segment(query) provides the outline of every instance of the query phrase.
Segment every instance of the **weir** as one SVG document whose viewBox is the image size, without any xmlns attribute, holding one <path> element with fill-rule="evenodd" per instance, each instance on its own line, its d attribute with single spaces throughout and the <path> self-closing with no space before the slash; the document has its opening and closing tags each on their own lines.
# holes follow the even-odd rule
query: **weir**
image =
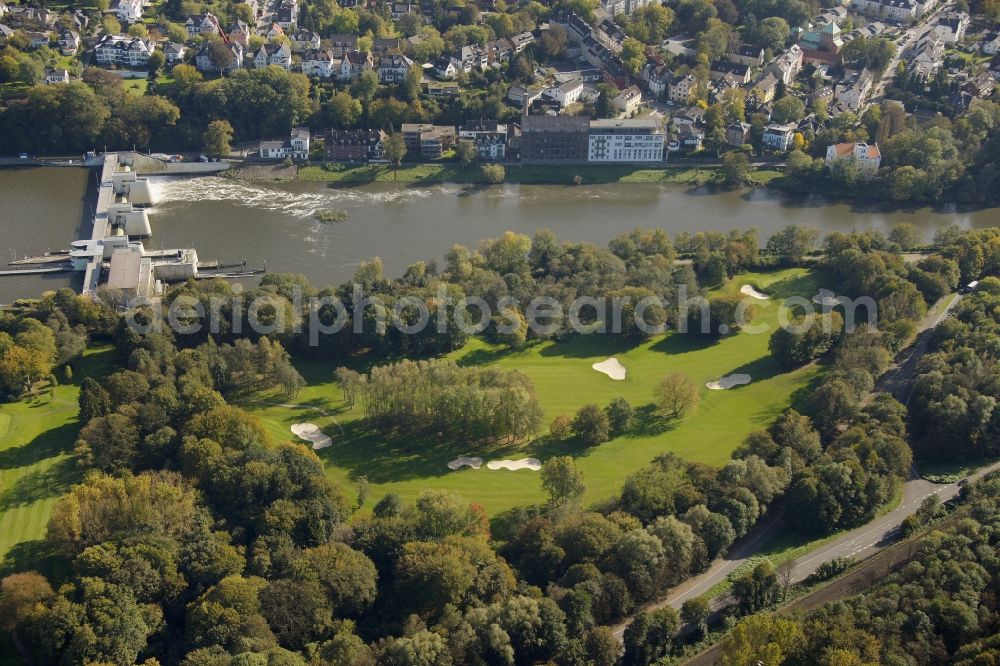
<svg viewBox="0 0 1000 666">
<path fill-rule="evenodd" d="M 163 295 L 164 284 L 202 277 L 242 277 L 259 274 L 263 271 L 247 271 L 228 273 L 219 270 L 217 262 L 208 268 L 207 275 L 199 275 L 199 258 L 194 248 L 147 251 L 140 239 L 150 236 L 152 232 L 145 207 L 154 204 L 152 190 L 147 179 L 133 171 L 135 154 L 107 153 L 87 162 L 91 165 L 99 164 L 99 174 L 96 180 L 97 193 L 94 212 L 89 225 L 84 224 L 79 238 L 71 242 L 70 250 L 33 257 L 15 258 L 9 270 L 0 270 L 0 275 L 20 275 L 74 271 L 84 273 L 80 293 L 93 298 L 101 286 L 116 295 L 123 306 L 147 303 Z"/>
</svg>

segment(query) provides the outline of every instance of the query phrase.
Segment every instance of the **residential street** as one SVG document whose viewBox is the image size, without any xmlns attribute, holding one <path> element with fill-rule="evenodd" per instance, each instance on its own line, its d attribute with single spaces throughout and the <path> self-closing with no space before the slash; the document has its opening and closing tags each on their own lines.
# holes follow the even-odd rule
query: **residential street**
<svg viewBox="0 0 1000 666">
<path fill-rule="evenodd" d="M 918 23 L 905 29 L 905 37 L 897 43 L 897 54 L 884 70 L 882 77 L 872 92 L 871 99 L 876 100 L 881 99 L 885 89 L 895 76 L 896 68 L 906 52 L 911 47 L 927 32 L 931 29 L 937 20 L 938 16 L 952 8 L 951 2 L 945 2 L 929 15 L 925 17 Z"/>
<path fill-rule="evenodd" d="M 959 489 L 958 483 L 944 485 L 936 484 L 921 478 L 914 469 L 910 478 L 904 483 L 902 500 L 895 509 L 867 524 L 859 527 L 795 561 L 791 582 L 799 582 L 815 571 L 823 563 L 837 558 L 852 557 L 857 559 L 869 557 L 891 543 L 902 521 L 917 510 L 921 502 L 930 495 L 937 495 L 942 502 L 955 496 Z M 651 610 L 668 605 L 678 610 L 686 600 L 698 597 L 726 579 L 728 575 L 760 550 L 781 528 L 780 518 L 775 517 L 759 526 L 733 547 L 725 557 L 715 560 L 707 571 L 670 590 L 666 597 L 645 608 Z M 890 392 L 903 402 L 909 399 L 919 360 L 927 350 L 931 333 L 962 297 L 953 294 L 946 308 L 935 307 L 918 325 L 916 342 L 897 359 L 897 365 L 879 382 L 878 390 Z M 966 478 L 975 479 L 1000 467 L 1000 461 Z M 631 618 L 613 628 L 616 637 L 621 638 Z"/>
</svg>

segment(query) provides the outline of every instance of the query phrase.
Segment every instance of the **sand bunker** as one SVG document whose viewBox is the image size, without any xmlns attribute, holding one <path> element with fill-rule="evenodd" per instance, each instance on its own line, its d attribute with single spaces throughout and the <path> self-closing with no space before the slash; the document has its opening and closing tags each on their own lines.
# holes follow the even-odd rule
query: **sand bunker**
<svg viewBox="0 0 1000 666">
<path fill-rule="evenodd" d="M 488 469 L 493 470 L 503 469 L 514 470 L 527 469 L 535 471 L 541 469 L 541 462 L 535 458 L 525 458 L 518 460 L 498 460 L 487 462 Z"/>
<path fill-rule="evenodd" d="M 740 293 L 747 295 L 759 300 L 769 300 L 770 297 L 754 288 L 753 286 L 748 284 L 741 287 Z"/>
<path fill-rule="evenodd" d="M 751 381 L 751 374 L 736 373 L 722 377 L 718 381 L 714 381 L 706 383 L 706 387 L 711 390 L 722 390 L 729 389 L 735 386 L 749 384 Z"/>
<path fill-rule="evenodd" d="M 458 470 L 464 466 L 468 466 L 474 469 L 480 469 L 483 461 L 481 457 L 471 457 L 461 456 L 446 464 L 450 470 Z"/>
<path fill-rule="evenodd" d="M 834 292 L 826 289 L 820 289 L 817 295 L 812 298 L 813 302 L 825 307 L 835 307 L 840 305 L 839 299 L 835 297 Z"/>
<path fill-rule="evenodd" d="M 614 380 L 624 380 L 626 376 L 626 369 L 614 356 L 604 361 L 592 365 L 593 369 L 605 374 Z"/>
<path fill-rule="evenodd" d="M 324 434 L 317 425 L 310 423 L 299 423 L 291 426 L 292 433 L 301 439 L 312 442 L 312 449 L 317 450 L 331 446 L 332 442 L 331 438 Z"/>
</svg>

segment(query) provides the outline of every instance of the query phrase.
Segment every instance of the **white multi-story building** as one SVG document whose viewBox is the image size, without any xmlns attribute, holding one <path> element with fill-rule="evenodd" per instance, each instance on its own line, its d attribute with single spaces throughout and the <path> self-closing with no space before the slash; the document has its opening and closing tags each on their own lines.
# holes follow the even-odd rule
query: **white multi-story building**
<svg viewBox="0 0 1000 666">
<path fill-rule="evenodd" d="M 279 44 L 263 44 L 253 57 L 254 67 L 260 69 L 272 64 L 281 67 L 286 70 L 290 70 L 292 57 L 291 50 L 287 42 Z"/>
<path fill-rule="evenodd" d="M 664 134 L 657 121 L 649 117 L 639 119 L 604 119 L 591 121 L 588 136 L 588 162 L 662 162 L 664 155 Z"/>
<path fill-rule="evenodd" d="M 220 24 L 218 18 L 210 12 L 198 15 L 189 15 L 185 22 L 185 27 L 189 35 L 210 34 L 218 34 L 220 31 Z"/>
<path fill-rule="evenodd" d="M 580 97 L 583 91 L 583 84 L 581 79 L 574 79 L 548 89 L 544 94 L 548 97 L 559 103 L 560 107 L 564 108 L 576 102 Z"/>
<path fill-rule="evenodd" d="M 110 5 L 110 9 L 122 23 L 132 24 L 141 20 L 145 3 L 144 0 L 113 0 Z"/>
<path fill-rule="evenodd" d="M 781 81 L 786 85 L 790 85 L 795 79 L 801 70 L 803 63 L 803 53 L 801 48 L 797 44 L 793 44 L 788 50 L 773 60 L 764 70 L 764 74 L 772 74 L 776 80 Z"/>
<path fill-rule="evenodd" d="M 877 144 L 857 143 L 841 143 L 828 146 L 825 160 L 825 164 L 829 167 L 842 160 L 850 160 L 858 166 L 862 179 L 871 180 L 876 177 L 881 163 L 881 155 Z"/>
<path fill-rule="evenodd" d="M 282 141 L 262 141 L 259 148 L 259 154 L 261 158 L 270 159 L 283 159 L 287 158 L 303 160 L 308 159 L 309 155 L 310 141 L 311 136 L 308 128 L 298 127 L 291 130 L 289 139 Z"/>
<path fill-rule="evenodd" d="M 689 100 L 692 88 L 696 85 L 693 75 L 686 75 L 688 76 L 672 78 L 667 87 L 669 100 L 677 104 L 686 104 Z"/>
<path fill-rule="evenodd" d="M 95 60 L 99 65 L 132 68 L 144 68 L 147 64 L 149 58 L 155 49 L 155 43 L 150 40 L 124 35 L 104 35 L 97 44 L 94 51 Z"/>
<path fill-rule="evenodd" d="M 306 51 L 302 56 L 301 65 L 302 73 L 308 76 L 313 76 L 326 79 L 332 78 L 338 74 L 340 70 L 340 61 L 336 59 L 330 49 L 315 49 Z"/>
<path fill-rule="evenodd" d="M 838 85 L 835 95 L 837 101 L 853 111 L 859 110 L 871 91 L 874 83 L 874 76 L 869 70 L 863 69 L 847 79 L 844 83 Z"/>
<path fill-rule="evenodd" d="M 925 6 L 913 0 L 852 0 L 852 7 L 857 11 L 876 19 L 896 21 L 906 23 L 910 23 L 920 16 Z"/>
</svg>

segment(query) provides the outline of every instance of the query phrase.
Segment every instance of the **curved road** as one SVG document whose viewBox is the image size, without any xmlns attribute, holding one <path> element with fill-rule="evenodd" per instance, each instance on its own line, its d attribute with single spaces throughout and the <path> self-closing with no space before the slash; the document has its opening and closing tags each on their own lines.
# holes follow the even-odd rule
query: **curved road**
<svg viewBox="0 0 1000 666">
<path fill-rule="evenodd" d="M 904 483 L 902 500 L 896 508 L 871 522 L 857 528 L 808 553 L 794 563 L 790 582 L 799 582 L 815 571 L 823 563 L 838 558 L 862 559 L 874 554 L 893 541 L 903 520 L 915 512 L 926 497 L 934 494 L 943 502 L 957 494 L 960 487 L 957 483 L 943 485 L 930 482 L 920 477 L 914 468 L 909 479 Z M 773 517 L 759 525 L 731 548 L 727 555 L 714 561 L 706 571 L 671 589 L 665 597 L 643 608 L 651 611 L 668 605 L 678 610 L 685 601 L 703 595 L 714 586 L 726 580 L 728 575 L 759 551 L 781 528 L 780 517 Z M 960 300 L 962 296 L 952 295 L 945 307 L 942 299 L 918 325 L 916 342 L 897 357 L 895 367 L 880 380 L 876 388 L 876 392 L 888 392 L 905 404 L 910 398 L 919 360 L 926 353 L 933 330 Z M 621 639 L 625 629 L 632 620 L 632 616 L 612 628 L 615 636 Z M 973 480 L 1000 467 L 1000 461 L 971 475 L 965 480 Z M 717 607 L 720 600 L 713 600 Z"/>
</svg>

